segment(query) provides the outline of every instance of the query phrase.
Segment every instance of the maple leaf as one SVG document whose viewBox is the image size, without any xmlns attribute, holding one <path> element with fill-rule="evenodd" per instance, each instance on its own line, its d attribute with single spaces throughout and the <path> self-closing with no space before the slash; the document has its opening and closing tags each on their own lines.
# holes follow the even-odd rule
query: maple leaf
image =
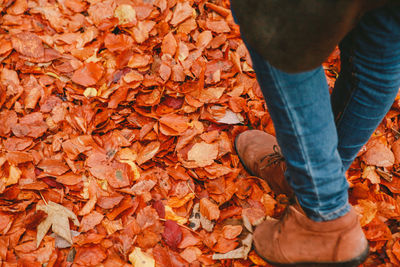
<svg viewBox="0 0 400 267">
<path fill-rule="evenodd" d="M 73 244 L 69 224 L 69 218 L 71 218 L 73 222 L 76 226 L 79 226 L 79 220 L 73 212 L 67 208 L 59 204 L 49 201 L 47 205 L 38 205 L 36 208 L 37 211 L 41 210 L 48 214 L 47 218 L 38 225 L 37 232 L 37 248 L 49 229 L 52 227 L 52 231 L 57 234 L 63 238 L 71 244 Z"/>
</svg>

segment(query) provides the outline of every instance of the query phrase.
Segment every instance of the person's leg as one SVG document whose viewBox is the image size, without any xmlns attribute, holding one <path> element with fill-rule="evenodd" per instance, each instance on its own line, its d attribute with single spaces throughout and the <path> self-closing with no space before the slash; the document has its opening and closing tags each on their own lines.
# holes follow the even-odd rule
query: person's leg
<svg viewBox="0 0 400 267">
<path fill-rule="evenodd" d="M 269 112 L 274 123 L 278 142 L 287 165 L 286 177 L 297 198 L 300 207 L 296 204 L 289 206 L 284 215 L 280 220 L 267 219 L 256 228 L 253 239 L 255 249 L 259 255 L 272 264 L 287 264 L 284 266 L 314 266 L 319 263 L 323 266 L 356 266 L 364 261 L 368 254 L 368 243 L 359 223 L 357 214 L 348 203 L 348 184 L 345 178 L 343 164 L 337 149 L 338 142 L 336 128 L 330 103 L 330 96 L 324 72 L 321 67 L 310 71 L 296 74 L 289 74 L 274 68 L 248 46 L 259 83 L 265 97 Z M 247 140 L 247 144 L 260 141 Z M 241 138 L 238 143 L 245 142 Z M 251 152 L 240 155 L 245 156 Z"/>
<path fill-rule="evenodd" d="M 337 134 L 331 108 L 329 92 L 324 72 L 321 67 L 311 71 L 297 74 L 289 74 L 276 69 L 249 47 L 248 47 L 256 74 L 267 104 L 269 112 L 274 123 L 277 139 L 286 162 L 287 166 L 286 178 L 295 193 L 300 204 L 308 217 L 316 221 L 332 220 L 345 214 L 349 211 L 348 196 L 347 192 L 348 184 L 345 178 L 342 162 L 337 149 Z"/>
<path fill-rule="evenodd" d="M 357 27 L 350 32 L 340 44 L 341 56 L 341 71 L 331 97 L 332 107 L 336 121 L 338 136 L 338 148 L 345 170 L 349 167 L 360 149 L 368 140 L 391 106 L 400 86 L 400 7 L 387 6 L 372 11 L 364 15 Z"/>
</svg>

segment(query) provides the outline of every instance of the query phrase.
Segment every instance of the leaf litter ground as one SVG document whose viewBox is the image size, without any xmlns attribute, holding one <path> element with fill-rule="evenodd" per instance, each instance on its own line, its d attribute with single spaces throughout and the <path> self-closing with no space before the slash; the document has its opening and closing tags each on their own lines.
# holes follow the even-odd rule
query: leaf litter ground
<svg viewBox="0 0 400 267">
<path fill-rule="evenodd" d="M 228 0 L 202 1 L 153 0 L 51 1 L 4 0 L 1 5 L 0 58 L 0 134 L 2 138 L 0 160 L 0 266 L 230 266 L 268 266 L 251 249 L 251 234 L 254 227 L 268 216 L 279 217 L 287 206 L 287 196 L 275 195 L 264 181 L 245 172 L 232 146 L 235 136 L 250 127 L 274 133 L 272 122 L 266 110 L 247 50 L 240 38 L 238 26 L 233 23 Z M 350 198 L 360 215 L 361 224 L 370 242 L 371 253 L 364 266 L 378 266 L 387 263 L 400 265 L 400 236 L 399 231 L 400 205 L 400 132 L 398 123 L 400 104 L 399 98 L 346 174 L 351 185 Z M 329 83 L 332 88 L 340 67 L 337 49 L 324 65 Z"/>
</svg>

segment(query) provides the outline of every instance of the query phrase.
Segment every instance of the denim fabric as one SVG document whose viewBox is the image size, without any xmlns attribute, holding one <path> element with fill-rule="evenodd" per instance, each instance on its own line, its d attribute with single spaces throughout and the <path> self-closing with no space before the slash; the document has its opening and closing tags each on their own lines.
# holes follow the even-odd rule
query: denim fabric
<svg viewBox="0 0 400 267">
<path fill-rule="evenodd" d="M 391 106 L 400 86 L 400 7 L 385 7 L 368 12 L 340 44 L 342 63 L 341 72 L 330 97 L 324 72 L 322 67 L 310 71 L 293 74 L 286 73 L 275 68 L 248 46 L 257 78 L 265 98 L 268 109 L 275 126 L 277 139 L 287 163 L 286 178 L 293 189 L 300 204 L 308 217 L 316 221 L 332 220 L 346 214 L 350 208 L 348 201 L 348 184 L 345 177 L 345 172 L 362 146 L 369 138 Z"/>
</svg>

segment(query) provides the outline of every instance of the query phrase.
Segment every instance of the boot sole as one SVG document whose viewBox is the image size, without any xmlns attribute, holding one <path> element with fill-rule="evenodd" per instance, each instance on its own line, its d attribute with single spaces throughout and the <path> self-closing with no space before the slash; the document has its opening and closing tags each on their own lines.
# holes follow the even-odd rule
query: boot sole
<svg viewBox="0 0 400 267">
<path fill-rule="evenodd" d="M 338 267 L 356 267 L 363 263 L 365 261 L 369 254 L 369 244 L 367 244 L 367 247 L 362 254 L 355 258 L 349 261 L 341 262 L 324 262 L 320 263 L 312 262 L 308 262 L 292 263 L 288 264 L 276 263 L 265 258 L 261 256 L 261 254 L 257 251 L 255 247 L 253 246 L 256 253 L 265 261 L 270 264 L 274 266 L 283 267 L 333 267 L 337 266 Z"/>
</svg>

